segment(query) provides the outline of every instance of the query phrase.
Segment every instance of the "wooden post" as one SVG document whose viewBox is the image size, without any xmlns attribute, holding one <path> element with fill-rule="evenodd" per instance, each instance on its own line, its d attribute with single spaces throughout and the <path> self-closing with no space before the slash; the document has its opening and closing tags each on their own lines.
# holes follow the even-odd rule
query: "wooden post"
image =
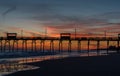
<svg viewBox="0 0 120 76">
<path fill-rule="evenodd" d="M 117 53 L 119 53 L 119 40 L 117 40 Z"/>
<path fill-rule="evenodd" d="M 33 52 L 37 51 L 36 46 L 36 40 L 32 40 L 32 52 Z"/>
<path fill-rule="evenodd" d="M 63 40 L 59 40 L 59 52 L 63 52 L 63 48 L 62 43 Z"/>
<path fill-rule="evenodd" d="M 30 52 L 34 52 L 34 40 L 31 40 L 31 47 Z"/>
<path fill-rule="evenodd" d="M 44 46 L 45 48 L 45 40 L 43 40 L 42 44 L 43 42 L 43 53 L 45 51 Z"/>
<path fill-rule="evenodd" d="M 68 45 L 68 52 L 71 52 L 71 40 L 69 40 Z"/>
<path fill-rule="evenodd" d="M 22 52 L 24 52 L 24 40 L 22 40 Z"/>
<path fill-rule="evenodd" d="M 7 51 L 6 50 L 6 41 L 5 39 L 4 48 L 3 52 Z"/>
<path fill-rule="evenodd" d="M 36 53 L 37 52 L 36 41 L 35 39 L 34 41 L 34 45 Z"/>
<path fill-rule="evenodd" d="M 42 40 L 40 40 L 40 51 L 42 51 Z"/>
<path fill-rule="evenodd" d="M 107 40 L 107 55 L 109 52 L 109 40 Z"/>
<path fill-rule="evenodd" d="M 54 53 L 54 41 L 52 39 L 52 50 Z"/>
<path fill-rule="evenodd" d="M 100 42 L 101 41 L 97 40 L 97 55 L 101 54 L 100 53 L 99 48 L 100 50 Z"/>
<path fill-rule="evenodd" d="M 54 43 L 52 39 L 50 42 L 50 51 L 53 52 L 54 52 Z"/>
<path fill-rule="evenodd" d="M 51 39 L 50 42 L 50 53 L 52 51 L 51 46 L 52 46 L 51 43 Z"/>
<path fill-rule="evenodd" d="M 8 47 L 9 53 L 11 51 L 10 48 L 10 40 L 5 40 L 4 47 L 4 52 L 6 52 L 6 47 L 8 43 L 9 49 Z"/>
<path fill-rule="evenodd" d="M 27 53 L 27 40 L 22 40 L 22 52 L 26 51 Z"/>
<path fill-rule="evenodd" d="M 12 51 L 15 52 L 17 50 L 18 53 L 18 40 L 13 40 Z M 15 50 L 15 43 L 17 46 Z"/>
<path fill-rule="evenodd" d="M 25 51 L 27 52 L 28 51 L 27 48 L 27 40 L 25 40 Z"/>
<path fill-rule="evenodd" d="M 30 52 L 33 52 L 33 40 L 31 40 L 31 45 Z"/>
<path fill-rule="evenodd" d="M 89 48 L 90 44 L 90 40 L 88 40 L 88 57 L 89 55 L 90 49 Z"/>
<path fill-rule="evenodd" d="M 2 52 L 3 45 L 2 44 L 2 40 L 0 40 L 0 52 Z"/>
<path fill-rule="evenodd" d="M 63 41 L 61 41 L 61 52 L 63 52 Z"/>
<path fill-rule="evenodd" d="M 59 41 L 59 52 L 61 52 L 61 45 L 62 41 L 60 39 Z"/>
<path fill-rule="evenodd" d="M 9 52 L 11 52 L 10 40 L 8 40 Z"/>
<path fill-rule="evenodd" d="M 17 53 L 18 51 L 18 39 L 17 41 Z"/>
<path fill-rule="evenodd" d="M 12 50 L 14 53 L 15 48 L 14 50 L 15 40 L 13 40 Z"/>
<path fill-rule="evenodd" d="M 78 52 L 81 52 L 81 40 L 78 40 Z"/>
</svg>

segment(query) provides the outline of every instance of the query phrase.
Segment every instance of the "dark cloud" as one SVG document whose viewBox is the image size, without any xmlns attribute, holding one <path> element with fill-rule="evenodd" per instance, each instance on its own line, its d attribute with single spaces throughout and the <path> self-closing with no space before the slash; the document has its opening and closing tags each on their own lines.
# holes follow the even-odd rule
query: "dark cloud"
<svg viewBox="0 0 120 76">
<path fill-rule="evenodd" d="M 4 16 L 13 11 L 16 10 L 16 6 L 14 6 L 10 8 L 1 14 L 3 15 L 1 16 Z"/>
<path fill-rule="evenodd" d="M 51 25 L 55 26 L 56 24 L 56 26 L 61 25 L 61 26 L 65 25 L 63 26 L 68 25 L 79 25 L 90 26 L 103 25 L 107 23 L 107 20 L 103 19 L 96 19 L 98 18 L 94 19 L 96 18 L 89 18 L 83 17 L 69 16 L 59 15 L 55 14 L 57 15 L 53 14 L 55 15 L 50 14 L 52 15 L 47 15 L 32 17 L 28 19 L 30 19 L 38 21 L 40 21 L 41 24 L 46 25 Z"/>
<path fill-rule="evenodd" d="M 53 8 L 55 5 L 44 3 L 40 3 L 38 4 L 37 4 L 33 5 L 35 4 L 29 5 L 25 5 L 19 6 L 21 11 L 25 12 L 29 14 L 29 13 L 33 13 L 33 15 L 37 15 L 36 14 L 38 15 L 39 14 L 43 15 L 42 14 L 48 13 L 46 14 L 50 13 L 54 13 L 52 12 L 56 9 Z"/>
<path fill-rule="evenodd" d="M 0 7 L 1 5 L 4 9 L 8 9 L 14 7 L 12 6 L 16 6 L 19 12 L 25 13 L 29 13 L 27 14 L 32 13 L 34 14 L 32 15 L 47 13 L 52 13 L 51 9 L 52 10 L 54 10 L 55 7 L 59 5 L 60 4 L 51 3 L 53 2 L 49 3 L 44 1 L 38 0 L 32 1 L 34 0 L 0 0 Z"/>
<path fill-rule="evenodd" d="M 96 17 L 100 19 L 100 18 L 103 19 L 120 19 L 120 11 L 116 12 L 107 12 L 102 14 L 96 15 L 93 16 Z"/>
</svg>

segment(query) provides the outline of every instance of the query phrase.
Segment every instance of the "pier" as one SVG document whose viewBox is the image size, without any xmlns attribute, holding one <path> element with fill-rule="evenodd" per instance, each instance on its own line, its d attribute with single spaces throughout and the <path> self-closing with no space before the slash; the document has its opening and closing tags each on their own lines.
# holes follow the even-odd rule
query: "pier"
<svg viewBox="0 0 120 76">
<path fill-rule="evenodd" d="M 109 49 L 110 45 L 109 45 L 112 40 L 114 42 L 118 44 L 115 44 L 116 48 L 115 50 L 119 53 L 119 45 L 120 39 L 117 37 L 113 37 L 115 38 L 111 37 L 107 38 L 103 37 L 98 37 L 92 38 L 94 37 L 85 38 L 87 37 L 75 38 L 66 38 L 50 37 L 20 37 L 12 38 L 4 37 L 0 37 L 0 52 L 15 52 L 19 50 L 20 49 L 22 50 L 20 51 L 25 51 L 25 52 L 29 51 L 34 52 L 45 52 L 45 48 L 48 48 L 48 47 L 45 47 L 46 40 L 47 41 L 49 41 L 49 45 L 49 49 L 47 49 L 51 52 L 62 52 L 64 51 L 63 48 L 64 50 L 63 45 L 64 43 L 62 42 L 66 41 L 68 46 L 66 46 L 67 50 L 67 52 L 72 52 L 71 46 L 72 48 L 72 42 L 75 41 L 77 42 L 77 51 L 80 52 L 81 52 L 82 48 L 81 49 L 82 45 L 82 41 L 84 41 L 88 43 L 86 44 L 88 53 L 90 52 L 90 45 L 92 42 L 93 40 L 96 44 L 96 50 L 97 54 L 99 54 L 101 49 L 100 47 L 101 43 L 101 42 L 105 42 L 106 44 L 106 52 L 109 53 Z M 60 44 L 59 45 L 55 45 L 55 41 L 56 41 Z M 56 46 L 59 48 L 57 49 L 58 51 L 55 50 L 55 46 Z M 28 48 L 28 43 L 31 47 L 31 49 Z M 20 44 L 21 42 L 21 49 L 20 47 L 19 43 Z M 39 46 L 38 46 L 37 44 L 39 44 Z M 39 49 L 37 48 L 39 47 Z M 30 41 L 32 42 L 29 42 Z"/>
</svg>

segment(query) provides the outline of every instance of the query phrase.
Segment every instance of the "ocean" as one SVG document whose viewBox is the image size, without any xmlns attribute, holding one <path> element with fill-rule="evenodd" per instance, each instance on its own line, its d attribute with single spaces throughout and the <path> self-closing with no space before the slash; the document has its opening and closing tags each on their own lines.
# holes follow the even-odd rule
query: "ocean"
<svg viewBox="0 0 120 76">
<path fill-rule="evenodd" d="M 6 53 L 1 53 L 0 55 L 2 58 L 0 60 L 0 76 L 2 76 L 13 73 L 18 71 L 29 70 L 41 68 L 36 66 L 25 65 L 25 63 L 39 62 L 41 61 L 53 59 L 58 59 L 68 57 L 78 57 L 82 56 L 80 57 L 89 56 L 96 56 L 98 55 L 96 51 L 94 50 L 89 51 L 89 52 L 88 54 L 88 50 L 81 50 L 81 52 L 74 51 L 72 52 L 64 52 L 48 55 L 38 55 L 38 54 L 36 55 L 32 54 L 34 55 L 24 52 L 18 52 L 14 53 L 16 52 L 12 53 L 11 52 L 9 53 L 10 52 Z M 107 55 L 107 54 L 106 50 L 100 50 L 99 56 L 100 55 Z M 113 52 L 115 51 L 110 51 Z M 16 56 L 18 57 L 13 57 Z M 25 55 L 27 56 L 24 56 Z"/>
</svg>

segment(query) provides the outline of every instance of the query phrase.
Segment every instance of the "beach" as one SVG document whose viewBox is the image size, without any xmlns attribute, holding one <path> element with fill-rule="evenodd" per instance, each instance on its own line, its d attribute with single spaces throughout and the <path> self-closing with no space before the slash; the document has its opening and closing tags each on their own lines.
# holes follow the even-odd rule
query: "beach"
<svg viewBox="0 0 120 76">
<path fill-rule="evenodd" d="M 26 64 L 29 65 L 39 66 L 41 68 L 33 70 L 21 71 L 8 75 L 5 76 L 119 76 L 120 74 L 120 58 L 119 60 L 120 56 L 119 54 L 115 54 L 113 55 L 103 56 L 99 56 L 83 57 L 71 57 L 59 59 L 48 60 L 40 62 L 37 62 Z"/>
</svg>

